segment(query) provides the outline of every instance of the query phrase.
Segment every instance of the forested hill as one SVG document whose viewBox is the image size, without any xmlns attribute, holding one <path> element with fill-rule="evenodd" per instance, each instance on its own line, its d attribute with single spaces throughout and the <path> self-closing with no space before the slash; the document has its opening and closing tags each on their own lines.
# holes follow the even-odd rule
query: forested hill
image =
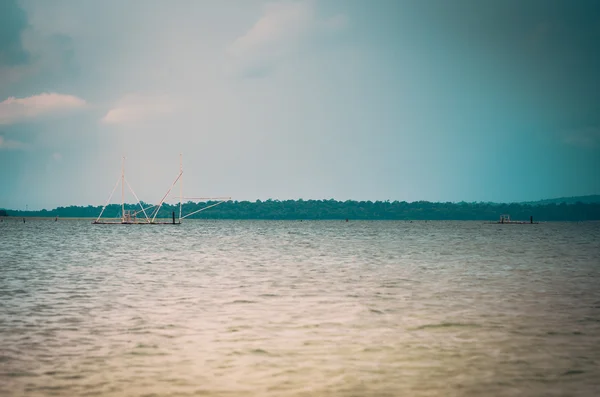
<svg viewBox="0 0 600 397">
<path fill-rule="evenodd" d="M 600 203 L 524 204 L 462 203 L 435 203 L 423 201 L 409 203 L 405 202 L 375 201 L 295 200 L 270 200 L 262 201 L 258 200 L 254 202 L 246 201 L 231 201 L 199 213 L 189 218 L 216 219 L 277 219 L 281 220 L 320 219 L 385 220 L 484 220 L 495 221 L 503 214 L 509 214 L 513 220 L 529 220 L 530 215 L 537 221 L 575 221 L 600 220 Z M 6 210 L 8 216 L 29 217 L 83 217 L 96 218 L 102 210 L 100 206 L 72 206 L 56 208 L 52 210 L 26 211 Z M 173 211 L 179 213 L 178 205 L 170 205 L 164 204 L 158 215 L 159 218 L 170 218 Z M 120 216 L 121 206 L 114 204 L 107 207 L 102 218 L 115 218 Z M 183 214 L 189 213 L 213 203 L 197 203 L 189 202 L 184 205 Z M 139 206 L 127 204 L 126 209 L 138 210 Z"/>
<path fill-rule="evenodd" d="M 538 205 L 553 204 L 551 203 L 558 204 L 564 203 L 569 204 L 574 204 L 579 202 L 584 203 L 600 203 L 600 195 L 588 195 L 586 196 L 564 197 L 551 199 L 547 199 L 531 202 L 524 202 L 521 204 L 529 204 Z"/>
</svg>

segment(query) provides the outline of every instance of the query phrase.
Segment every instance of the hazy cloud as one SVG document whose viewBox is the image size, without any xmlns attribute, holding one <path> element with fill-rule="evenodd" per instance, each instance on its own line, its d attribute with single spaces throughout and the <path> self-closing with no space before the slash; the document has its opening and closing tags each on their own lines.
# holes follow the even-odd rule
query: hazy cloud
<svg viewBox="0 0 600 397">
<path fill-rule="evenodd" d="M 52 155 L 53 160 L 54 160 L 58 162 L 62 161 L 63 158 L 61 153 L 55 152 Z"/>
<path fill-rule="evenodd" d="M 26 148 L 26 144 L 17 141 L 11 140 L 7 140 L 2 136 L 0 136 L 0 150 L 17 150 L 24 149 Z"/>
<path fill-rule="evenodd" d="M 238 72 L 247 77 L 263 76 L 278 63 L 300 50 L 305 45 L 312 40 L 326 34 L 344 29 L 349 21 L 343 13 L 330 18 L 321 18 L 317 15 L 313 1 L 282 1 L 265 4 L 263 16 L 243 35 L 237 38 L 229 47 L 227 51 L 233 61 L 234 65 Z"/>
<path fill-rule="evenodd" d="M 592 148 L 596 148 L 600 146 L 600 128 L 596 127 L 586 127 L 581 129 L 571 130 L 564 134 L 564 142 L 570 145 L 580 147 Z"/>
<path fill-rule="evenodd" d="M 23 85 L 34 86 L 37 81 L 51 79 L 67 79 L 72 76 L 76 65 L 72 62 L 73 54 L 72 41 L 69 37 L 59 32 L 50 33 L 36 26 L 30 15 L 25 9 L 32 4 L 26 0 L 1 0 L 0 5 L 0 98 L 10 95 L 21 95 L 32 90 L 23 90 Z M 43 18 L 58 20 L 52 15 L 46 14 Z M 50 7 L 59 5 L 58 1 L 50 5 Z"/>
<path fill-rule="evenodd" d="M 12 124 L 20 121 L 24 119 L 33 118 L 42 115 L 72 109 L 83 108 L 86 104 L 85 100 L 71 95 L 66 95 L 54 93 L 42 93 L 42 94 L 21 98 L 10 97 L 0 103 L 0 124 Z"/>
<path fill-rule="evenodd" d="M 120 100 L 116 104 L 113 108 L 108 111 L 106 115 L 102 118 L 102 122 L 108 124 L 121 124 L 138 123 L 150 120 L 159 117 L 174 114 L 176 107 L 175 101 L 166 96 L 147 96 L 136 94 L 130 94 L 125 96 Z"/>
</svg>

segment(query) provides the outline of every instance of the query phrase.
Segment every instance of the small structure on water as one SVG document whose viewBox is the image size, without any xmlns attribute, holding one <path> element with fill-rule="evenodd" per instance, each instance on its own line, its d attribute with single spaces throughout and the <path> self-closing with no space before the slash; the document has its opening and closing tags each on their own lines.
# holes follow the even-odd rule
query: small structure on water
<svg viewBox="0 0 600 397">
<path fill-rule="evenodd" d="M 499 224 L 535 224 L 539 223 L 533 221 L 533 216 L 530 216 L 530 220 L 529 222 L 523 221 L 517 221 L 511 220 L 510 215 L 504 214 L 500 216 L 500 220 L 494 223 Z"/>
<path fill-rule="evenodd" d="M 106 203 L 103 207 L 97 219 L 91 223 L 95 224 L 104 224 L 139 225 L 144 224 L 179 225 L 183 219 L 200 212 L 216 206 L 231 200 L 231 197 L 198 198 L 190 197 L 183 197 L 183 188 L 182 177 L 183 173 L 182 156 L 180 153 L 180 171 L 177 177 L 160 201 L 159 204 L 144 208 L 141 202 L 129 183 L 125 178 L 124 165 L 125 156 L 123 157 L 121 174 L 110 195 Z M 179 196 L 174 198 L 179 198 L 179 217 L 176 222 L 175 211 L 172 212 L 172 222 L 161 222 L 156 220 L 158 214 L 161 208 L 171 191 L 179 182 L 180 193 Z M 119 217 L 107 220 L 102 220 L 102 216 L 119 184 L 121 185 L 121 211 Z M 208 200 L 217 202 L 182 216 L 183 198 L 187 199 Z M 138 205 L 140 206 L 140 210 L 126 210 L 124 201 L 125 185 L 126 185 L 137 201 Z M 138 220 L 138 214 L 143 214 L 143 218 L 140 216 Z"/>
</svg>

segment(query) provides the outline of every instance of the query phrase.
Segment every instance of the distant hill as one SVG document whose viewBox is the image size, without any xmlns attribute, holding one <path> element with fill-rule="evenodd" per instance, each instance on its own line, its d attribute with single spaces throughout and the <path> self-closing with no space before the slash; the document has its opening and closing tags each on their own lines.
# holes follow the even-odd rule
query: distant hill
<svg viewBox="0 0 600 397">
<path fill-rule="evenodd" d="M 589 204 L 600 203 L 600 195 L 588 195 L 584 196 L 564 197 L 559 198 L 548 199 L 526 202 L 521 202 L 521 204 L 535 205 L 558 204 L 564 203 L 569 204 L 574 204 L 579 202 Z"/>
</svg>

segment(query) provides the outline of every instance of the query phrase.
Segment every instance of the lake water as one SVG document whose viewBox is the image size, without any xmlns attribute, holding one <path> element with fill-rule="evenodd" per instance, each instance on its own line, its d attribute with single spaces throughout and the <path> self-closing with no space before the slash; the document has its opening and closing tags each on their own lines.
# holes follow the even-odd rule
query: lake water
<svg viewBox="0 0 600 397">
<path fill-rule="evenodd" d="M 595 396 L 600 394 L 600 223 L 551 223 L 535 225 L 491 225 L 480 222 L 189 221 L 179 226 L 122 226 L 92 225 L 88 220 L 30 220 L 24 223 L 11 219 L 0 224 L 0 395 L 5 396 L 387 396 Z"/>
</svg>

